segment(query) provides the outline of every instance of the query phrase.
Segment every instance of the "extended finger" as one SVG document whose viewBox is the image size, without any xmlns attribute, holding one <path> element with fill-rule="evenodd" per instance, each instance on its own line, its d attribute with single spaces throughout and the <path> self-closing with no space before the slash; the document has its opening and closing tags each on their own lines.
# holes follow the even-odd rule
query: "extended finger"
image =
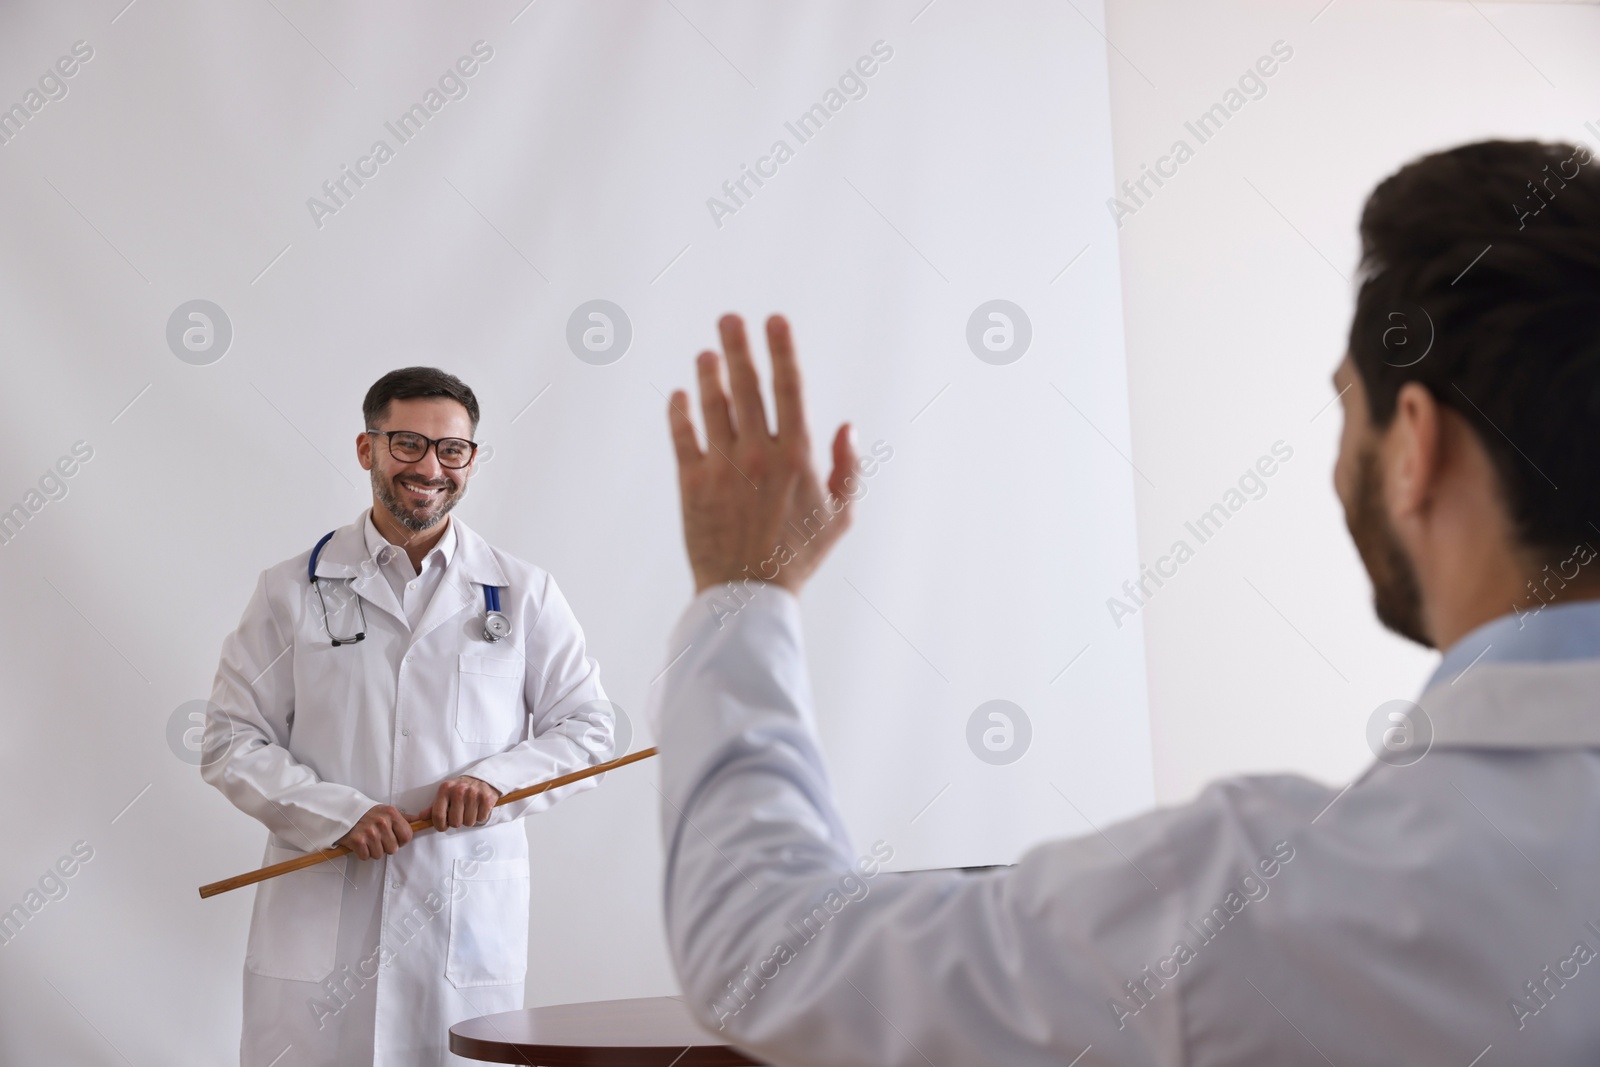
<svg viewBox="0 0 1600 1067">
<path fill-rule="evenodd" d="M 697 357 L 696 366 L 701 400 L 702 414 L 708 439 L 714 447 L 725 448 L 731 444 L 734 433 L 727 396 L 722 383 L 719 361 L 715 353 L 708 350 L 703 352 Z"/>
<path fill-rule="evenodd" d="M 840 502 L 839 514 L 845 513 L 853 499 L 859 492 L 859 461 L 853 446 L 853 428 L 848 422 L 841 425 L 835 436 L 832 447 L 833 457 L 833 467 L 828 480 L 828 487 L 832 496 Z"/>
<path fill-rule="evenodd" d="M 719 325 L 733 397 L 736 432 L 741 435 L 766 435 L 768 430 L 758 377 L 751 357 L 742 319 L 736 315 L 730 314 L 722 317 Z"/>
<path fill-rule="evenodd" d="M 681 390 L 676 390 L 669 399 L 669 422 L 678 464 L 681 469 L 703 458 L 693 423 L 688 414 L 688 394 Z"/>
<path fill-rule="evenodd" d="M 780 440 L 794 440 L 798 443 L 808 442 L 808 431 L 805 419 L 803 399 L 803 385 L 788 323 L 781 315 L 773 315 L 767 320 L 766 327 L 768 344 L 773 368 L 773 384 L 777 413 L 777 430 Z"/>
</svg>

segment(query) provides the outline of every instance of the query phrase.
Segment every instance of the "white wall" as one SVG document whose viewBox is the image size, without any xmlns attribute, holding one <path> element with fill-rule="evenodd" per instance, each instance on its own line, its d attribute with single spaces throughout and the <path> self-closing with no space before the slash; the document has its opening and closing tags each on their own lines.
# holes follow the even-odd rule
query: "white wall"
<svg viewBox="0 0 1600 1067">
<path fill-rule="evenodd" d="M 1119 0 L 1107 6 L 1117 181 L 1135 178 L 1182 137 L 1197 151 L 1121 228 L 1135 460 L 1156 485 L 1137 482 L 1141 559 L 1152 563 L 1278 439 L 1291 445 L 1294 456 L 1152 599 L 1145 611 L 1157 793 L 1175 802 L 1221 774 L 1291 770 L 1338 783 L 1370 760 L 1362 735 L 1368 715 L 1387 699 L 1413 698 L 1437 658 L 1383 631 L 1370 612 L 1370 585 L 1349 541 L 1330 479 L 1341 417 L 1328 379 L 1344 350 L 1353 300 L 1359 210 L 1373 184 L 1419 154 L 1486 137 L 1598 140 L 1583 124 L 1600 119 L 1599 10 L 1594 5 L 1297 0 L 1293 3 L 1183 3 Z M 1292 58 L 1203 146 L 1184 129 L 1280 39 L 1293 49 Z"/>
</svg>

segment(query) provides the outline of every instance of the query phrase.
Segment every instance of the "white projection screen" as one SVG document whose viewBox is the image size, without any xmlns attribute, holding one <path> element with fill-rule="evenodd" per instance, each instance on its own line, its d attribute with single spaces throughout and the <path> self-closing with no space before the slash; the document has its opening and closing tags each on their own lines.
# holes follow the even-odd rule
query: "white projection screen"
<svg viewBox="0 0 1600 1067">
<path fill-rule="evenodd" d="M 183 743 L 184 708 L 208 697 L 221 640 L 236 624 L 260 571 L 305 549 L 371 503 L 354 448 L 363 393 L 385 370 L 420 363 L 449 369 L 479 393 L 486 457 L 458 514 L 492 542 L 551 571 L 575 609 L 610 697 L 630 715 L 634 749 L 649 744 L 644 701 L 671 656 L 666 637 L 691 595 L 665 409 L 724 312 L 789 315 L 800 350 L 819 464 L 834 426 L 852 420 L 863 452 L 879 451 L 852 529 L 803 594 L 816 714 L 856 846 L 887 841 L 897 870 L 1009 863 L 1042 838 L 1086 833 L 1150 805 L 1153 798 L 1141 618 L 1112 622 L 1105 599 L 1138 573 L 1116 229 L 1105 205 L 1113 168 L 1100 2 L 717 3 L 701 1 L 447 3 L 71 1 L 0 8 L 0 151 L 4 412 L 0 433 L 0 649 L 6 686 L 0 765 L 11 796 L 0 910 L 19 903 L 80 842 L 93 856 L 0 947 L 4 1061 L 222 1063 L 237 1051 L 241 965 L 253 889 L 199 901 L 196 886 L 256 867 L 266 832 L 203 783 Z M 534 875 L 530 1004 L 673 993 L 661 932 L 656 769 L 646 762 L 528 822 Z"/>
</svg>

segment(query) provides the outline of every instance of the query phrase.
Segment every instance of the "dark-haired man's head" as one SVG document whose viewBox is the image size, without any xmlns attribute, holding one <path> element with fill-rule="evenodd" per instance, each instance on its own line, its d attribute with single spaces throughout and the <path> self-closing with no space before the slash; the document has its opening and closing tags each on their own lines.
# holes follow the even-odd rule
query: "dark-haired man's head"
<svg viewBox="0 0 1600 1067">
<path fill-rule="evenodd" d="M 370 471 L 375 507 L 382 507 L 410 536 L 434 530 L 464 495 L 473 468 L 474 450 L 460 445 L 473 439 L 479 418 L 479 407 L 473 391 L 456 377 L 431 367 L 409 367 L 387 373 L 370 388 L 362 404 L 366 429 L 357 439 L 358 459 Z"/>
<path fill-rule="evenodd" d="M 1467 145 L 1414 161 L 1381 183 L 1367 200 L 1361 221 L 1362 275 L 1346 356 L 1335 375 L 1346 417 L 1334 479 L 1355 545 L 1373 582 L 1375 611 L 1383 625 L 1426 646 L 1445 647 L 1477 624 L 1514 610 L 1524 615 L 1548 602 L 1600 595 L 1600 272 L 1600 162 L 1578 145 L 1496 141 Z"/>
</svg>

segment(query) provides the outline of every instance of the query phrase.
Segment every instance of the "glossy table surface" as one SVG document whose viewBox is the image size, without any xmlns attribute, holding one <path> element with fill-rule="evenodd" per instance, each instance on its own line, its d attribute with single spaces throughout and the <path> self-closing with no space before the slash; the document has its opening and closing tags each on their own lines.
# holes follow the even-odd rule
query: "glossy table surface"
<svg viewBox="0 0 1600 1067">
<path fill-rule="evenodd" d="M 456 1055 L 481 1061 L 551 1067 L 759 1067 L 760 1062 L 719 1041 L 694 1021 L 684 1001 L 677 997 L 658 997 L 551 1006 L 497 1014 L 463 1021 L 451 1027 L 449 1048 Z"/>
</svg>

